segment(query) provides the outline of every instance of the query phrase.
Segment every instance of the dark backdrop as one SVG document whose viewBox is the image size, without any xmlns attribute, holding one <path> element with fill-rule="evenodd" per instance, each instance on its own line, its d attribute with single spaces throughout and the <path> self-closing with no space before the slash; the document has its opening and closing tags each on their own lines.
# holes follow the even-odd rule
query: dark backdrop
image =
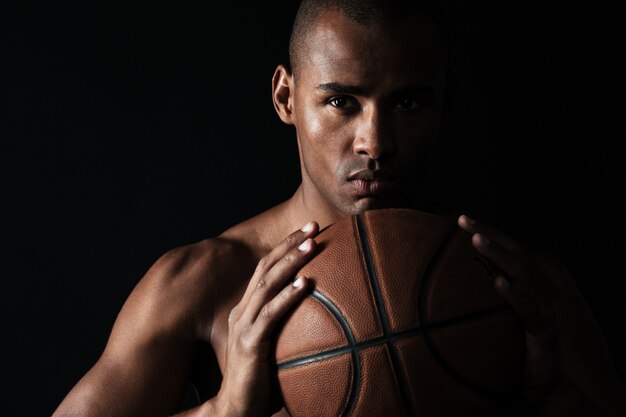
<svg viewBox="0 0 626 417">
<path fill-rule="evenodd" d="M 167 249 L 216 235 L 231 225 L 289 197 L 300 181 L 294 132 L 278 120 L 271 103 L 271 79 L 276 63 L 285 62 L 288 32 L 296 4 L 276 2 L 242 6 L 198 2 L 158 4 L 151 2 L 44 2 L 22 1 L 2 5 L 2 86 L 0 183 L 2 192 L 2 307 L 5 384 L 1 409 L 4 415 L 47 416 L 98 357 L 122 302 L 149 266 Z M 456 42 L 457 92 L 448 124 L 431 168 L 426 195 L 430 206 L 466 212 L 488 221 L 524 241 L 548 249 L 565 259 L 606 334 L 621 374 L 625 375 L 624 275 L 624 189 L 618 147 L 621 98 L 617 90 L 619 50 L 617 10 L 600 3 L 541 2 L 492 0 L 479 2 L 449 0 L 447 4 Z"/>
</svg>

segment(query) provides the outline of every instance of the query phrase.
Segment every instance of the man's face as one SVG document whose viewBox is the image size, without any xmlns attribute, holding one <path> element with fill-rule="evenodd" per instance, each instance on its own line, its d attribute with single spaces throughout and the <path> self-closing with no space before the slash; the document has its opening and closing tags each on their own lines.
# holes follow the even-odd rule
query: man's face
<svg viewBox="0 0 626 417">
<path fill-rule="evenodd" d="M 408 207 L 416 190 L 428 147 L 437 136 L 442 115 L 445 80 L 445 63 L 444 50 L 434 22 L 426 15 L 390 24 L 359 25 L 336 12 L 328 12 L 321 16 L 305 45 L 293 90 L 293 122 L 297 131 L 305 197 L 312 198 L 336 215 L 349 215 L 375 208 Z"/>
</svg>

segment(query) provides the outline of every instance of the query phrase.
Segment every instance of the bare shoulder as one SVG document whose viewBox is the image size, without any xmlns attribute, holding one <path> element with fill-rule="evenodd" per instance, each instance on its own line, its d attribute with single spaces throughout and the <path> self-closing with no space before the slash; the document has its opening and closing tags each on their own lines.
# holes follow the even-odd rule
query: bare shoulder
<svg viewBox="0 0 626 417">
<path fill-rule="evenodd" d="M 215 309 L 219 309 L 220 305 L 228 299 L 228 293 L 234 290 L 233 286 L 242 274 L 252 254 L 248 244 L 241 240 L 222 237 L 214 237 L 190 244 L 174 248 L 161 255 L 145 274 L 129 298 L 129 302 L 135 299 L 147 308 L 158 307 L 159 321 L 164 325 L 170 325 L 178 328 L 186 322 L 197 330 L 209 326 Z"/>
<path fill-rule="evenodd" d="M 147 272 L 142 280 L 151 285 L 173 287 L 180 287 L 197 291 L 206 288 L 211 288 L 228 267 L 240 256 L 246 255 L 246 245 L 233 239 L 227 239 L 220 237 L 206 239 L 198 242 L 173 248 L 161 255 Z"/>
<path fill-rule="evenodd" d="M 141 305 L 139 313 L 145 313 L 149 315 L 145 320 L 157 322 L 162 326 L 179 330 L 186 327 L 196 333 L 196 338 L 206 340 L 211 332 L 214 317 L 231 308 L 238 302 L 250 279 L 259 260 L 269 249 L 273 242 L 274 229 L 278 221 L 277 209 L 272 209 L 246 220 L 227 229 L 219 235 L 193 243 L 173 248 L 160 256 L 147 272 L 133 291 L 127 303 L 129 308 L 133 309 L 135 300 Z"/>
<path fill-rule="evenodd" d="M 103 416 L 150 415 L 173 413 L 179 405 L 192 369 L 195 349 L 199 340 L 209 341 L 213 324 L 214 312 L 220 309 L 223 297 L 225 277 L 240 253 L 245 254 L 245 245 L 223 238 L 214 238 L 171 249 L 159 257 L 144 275 L 128 297 L 116 319 L 105 348 L 100 358 L 72 389 L 55 412 L 54 416 L 77 415 Z M 208 378 L 217 379 L 218 371 L 211 367 Z"/>
<path fill-rule="evenodd" d="M 274 222 L 263 221 L 246 221 L 232 227 L 218 236 L 170 249 L 158 257 L 141 278 L 128 297 L 116 319 L 101 357 L 71 390 L 55 412 L 54 416 L 73 415 L 110 416 L 135 415 L 151 415 L 175 412 L 180 403 L 190 376 L 207 395 L 213 393 L 221 377 L 218 360 L 224 356 L 225 326 L 228 312 L 240 299 L 264 250 L 257 237 L 266 234 L 266 226 Z M 206 346 L 207 357 L 217 357 L 198 362 L 198 346 Z M 196 381 L 194 375 L 202 375 L 202 380 Z"/>
</svg>

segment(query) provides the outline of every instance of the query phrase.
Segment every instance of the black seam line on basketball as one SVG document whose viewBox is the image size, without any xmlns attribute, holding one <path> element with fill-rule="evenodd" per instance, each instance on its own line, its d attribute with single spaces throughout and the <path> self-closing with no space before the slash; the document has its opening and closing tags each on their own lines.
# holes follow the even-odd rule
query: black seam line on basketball
<svg viewBox="0 0 626 417">
<path fill-rule="evenodd" d="M 486 397 L 498 402 L 506 399 L 504 397 L 479 386 L 461 375 L 452 368 L 438 351 L 432 338 L 429 331 L 432 327 L 428 323 L 425 318 L 426 314 L 425 307 L 426 288 L 430 281 L 432 276 L 432 270 L 439 259 L 458 228 L 454 223 L 445 237 L 440 243 L 428 264 L 423 275 L 419 291 L 418 306 L 418 311 L 419 321 L 424 329 L 423 335 L 426 346 L 444 371 L 446 372 L 453 378 L 470 389 Z"/>
<path fill-rule="evenodd" d="M 374 295 L 376 306 L 380 316 L 384 334 L 387 336 L 390 334 L 390 327 L 385 307 L 383 303 L 377 276 L 373 264 L 369 242 L 366 235 L 365 226 L 362 219 L 362 215 L 360 214 L 356 216 L 358 236 L 361 246 L 367 269 L 368 275 Z"/>
<path fill-rule="evenodd" d="M 349 346 L 345 348 L 346 352 L 350 351 L 353 368 L 352 381 L 352 388 L 350 391 L 349 397 L 341 417 L 349 416 L 354 406 L 356 399 L 356 394 L 359 390 L 361 369 L 358 351 L 354 348 L 356 345 L 355 339 L 351 329 L 348 323 L 340 311 L 330 299 L 316 290 L 312 290 L 311 296 L 318 300 L 334 317 L 339 323 L 347 339 Z M 284 365 L 279 364 L 278 369 L 285 369 Z"/>
<path fill-rule="evenodd" d="M 300 358 L 282 362 L 277 365 L 279 370 L 300 366 L 327 359 L 347 353 L 353 350 L 362 350 L 367 348 L 392 342 L 405 338 L 417 335 L 423 332 L 426 327 L 430 330 L 436 330 L 460 323 L 478 319 L 493 315 L 498 313 L 511 311 L 509 304 L 503 304 L 478 311 L 464 314 L 436 322 L 428 324 L 428 326 L 420 326 L 392 334 L 388 337 L 381 337 L 326 351 Z"/>
<path fill-rule="evenodd" d="M 375 300 L 383 328 L 385 338 L 389 339 L 391 335 L 391 331 L 387 314 L 383 300 L 377 275 L 373 263 L 371 250 L 362 214 L 358 214 L 356 217 L 358 235 L 361 245 L 372 289 L 373 289 Z M 394 346 L 391 344 L 387 344 L 387 349 L 396 381 L 401 393 L 405 412 L 410 415 L 417 415 L 413 409 L 408 392 L 406 390 L 406 382 L 404 378 Z"/>
</svg>

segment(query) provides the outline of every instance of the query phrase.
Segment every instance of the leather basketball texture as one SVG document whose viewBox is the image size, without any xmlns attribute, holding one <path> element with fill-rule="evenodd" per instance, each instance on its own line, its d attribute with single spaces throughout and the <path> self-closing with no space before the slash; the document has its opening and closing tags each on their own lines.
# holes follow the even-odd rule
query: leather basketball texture
<svg viewBox="0 0 626 417">
<path fill-rule="evenodd" d="M 488 264 L 472 246 L 470 234 L 458 227 L 455 219 L 411 209 L 372 210 L 340 220 L 321 231 L 316 238 L 319 252 L 298 272 L 312 280 L 312 291 L 293 310 L 279 330 L 275 346 L 279 386 L 288 412 L 294 417 L 324 416 L 494 416 L 519 389 L 522 380 L 524 359 L 524 329 L 518 318 L 494 288 Z"/>
</svg>

